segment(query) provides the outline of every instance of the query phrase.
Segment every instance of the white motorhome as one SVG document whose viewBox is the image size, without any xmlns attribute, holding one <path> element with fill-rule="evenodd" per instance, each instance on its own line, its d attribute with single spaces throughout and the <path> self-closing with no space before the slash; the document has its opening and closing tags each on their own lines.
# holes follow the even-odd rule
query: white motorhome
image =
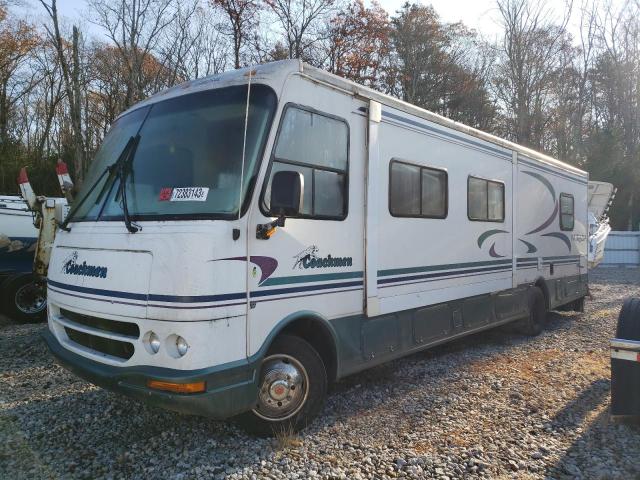
<svg viewBox="0 0 640 480">
<path fill-rule="evenodd" d="M 455 122 L 296 61 L 282 61 L 191 81 L 146 99 L 117 118 L 93 163 L 92 171 L 56 239 L 48 279 L 49 329 L 45 338 L 57 359 L 77 374 L 101 386 L 173 410 L 222 418 L 239 414 L 246 427 L 257 432 L 303 427 L 320 411 L 327 383 L 389 360 L 471 333 L 516 321 L 530 335 L 542 331 L 546 310 L 568 305 L 579 309 L 587 292 L 587 173 L 557 160 Z"/>
</svg>

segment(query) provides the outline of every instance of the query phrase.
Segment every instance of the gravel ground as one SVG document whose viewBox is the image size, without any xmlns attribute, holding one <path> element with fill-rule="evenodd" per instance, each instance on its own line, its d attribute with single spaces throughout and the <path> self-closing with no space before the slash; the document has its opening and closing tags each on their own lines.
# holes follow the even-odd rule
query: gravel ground
<svg viewBox="0 0 640 480">
<path fill-rule="evenodd" d="M 609 339 L 613 336 L 617 315 L 623 298 L 640 293 L 640 270 L 598 269 L 591 276 L 592 300 L 587 303 L 586 314 L 551 313 L 548 330 L 534 340 L 502 331 L 482 333 L 354 375 L 334 385 L 322 416 L 305 433 L 273 439 L 254 439 L 243 434 L 231 424 L 165 412 L 101 390 L 77 378 L 54 363 L 39 337 L 44 325 L 18 326 L 0 318 L 0 478 L 175 478 L 440 478 L 523 478 L 640 479 L 640 426 L 611 422 L 609 415 Z"/>
</svg>

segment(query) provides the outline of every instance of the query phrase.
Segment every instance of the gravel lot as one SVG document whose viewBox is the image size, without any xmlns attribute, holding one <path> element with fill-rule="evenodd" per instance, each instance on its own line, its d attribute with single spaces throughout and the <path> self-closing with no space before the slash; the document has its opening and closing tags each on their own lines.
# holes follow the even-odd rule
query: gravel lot
<svg viewBox="0 0 640 480">
<path fill-rule="evenodd" d="M 551 313 L 548 330 L 534 340 L 502 331 L 483 333 L 349 377 L 333 388 L 321 418 L 303 434 L 273 440 L 249 438 L 229 423 L 179 415 L 152 408 L 97 388 L 71 375 L 53 362 L 39 336 L 44 325 L 18 326 L 0 318 L 0 478 L 301 478 L 523 478 L 640 479 L 640 426 L 614 423 L 609 419 L 609 344 L 622 300 L 627 296 L 640 294 L 640 270 L 600 269 L 591 274 L 592 301 L 588 302 L 586 314 Z"/>
</svg>

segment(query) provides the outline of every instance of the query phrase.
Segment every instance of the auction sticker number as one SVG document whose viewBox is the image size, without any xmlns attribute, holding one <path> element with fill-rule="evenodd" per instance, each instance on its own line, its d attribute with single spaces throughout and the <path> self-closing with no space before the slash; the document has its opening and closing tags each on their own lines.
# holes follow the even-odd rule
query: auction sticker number
<svg viewBox="0 0 640 480">
<path fill-rule="evenodd" d="M 176 188 L 173 188 L 171 195 L 170 202 L 178 201 L 206 201 L 209 192 L 209 188 L 205 187 L 180 187 Z"/>
</svg>

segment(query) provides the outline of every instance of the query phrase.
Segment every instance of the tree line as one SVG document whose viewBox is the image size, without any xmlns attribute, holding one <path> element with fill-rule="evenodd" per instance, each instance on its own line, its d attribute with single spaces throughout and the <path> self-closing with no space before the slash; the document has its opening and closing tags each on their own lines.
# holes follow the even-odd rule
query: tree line
<svg viewBox="0 0 640 480">
<path fill-rule="evenodd" d="M 311 64 L 456 120 L 538 150 L 589 171 L 592 179 L 610 181 L 620 189 L 610 215 L 614 229 L 638 229 L 640 217 L 640 0 L 627 0 L 617 9 L 596 0 L 574 0 L 560 15 L 536 0 L 496 0 L 502 34 L 493 42 L 461 23 L 445 23 L 431 6 L 407 2 L 391 16 L 375 1 L 367 5 L 361 0 L 89 0 L 83 24 L 73 24 L 59 15 L 55 0 L 38 0 L 39 21 L 23 17 L 15 0 L 0 0 L 0 193 L 16 193 L 15 179 L 20 166 L 28 165 L 33 182 L 41 193 L 56 194 L 53 166 L 59 157 L 68 163 L 75 179 L 80 182 L 111 123 L 120 113 L 145 97 L 185 81 L 248 65 L 297 57 Z M 101 40 L 86 27 L 88 21 L 106 35 Z"/>
</svg>

